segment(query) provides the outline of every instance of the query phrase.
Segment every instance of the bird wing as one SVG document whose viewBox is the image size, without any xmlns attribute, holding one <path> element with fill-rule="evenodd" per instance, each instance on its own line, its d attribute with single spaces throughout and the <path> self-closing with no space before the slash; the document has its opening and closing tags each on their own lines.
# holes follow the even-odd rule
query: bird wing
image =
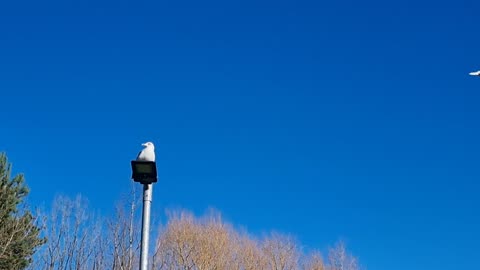
<svg viewBox="0 0 480 270">
<path fill-rule="evenodd" d="M 137 156 L 137 160 L 141 160 L 145 158 L 144 155 L 145 157 L 145 149 L 144 149 L 140 151 Z"/>
<path fill-rule="evenodd" d="M 146 161 L 155 161 L 155 154 L 153 150 L 153 149 L 146 148 L 142 150 L 137 157 L 137 160 Z"/>
</svg>

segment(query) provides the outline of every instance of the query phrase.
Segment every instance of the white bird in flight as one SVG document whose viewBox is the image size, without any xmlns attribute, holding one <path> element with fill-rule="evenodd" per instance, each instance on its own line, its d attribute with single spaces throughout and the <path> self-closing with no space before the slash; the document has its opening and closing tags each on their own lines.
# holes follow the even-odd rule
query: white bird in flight
<svg viewBox="0 0 480 270">
<path fill-rule="evenodd" d="M 474 76 L 480 76 L 480 69 L 479 71 L 471 72 L 470 71 L 469 75 Z"/>
<path fill-rule="evenodd" d="M 141 151 L 139 153 L 137 157 L 137 161 L 151 161 L 155 162 L 155 158 L 154 145 L 152 142 L 147 142 L 142 144 L 143 147 L 145 148 Z"/>
</svg>

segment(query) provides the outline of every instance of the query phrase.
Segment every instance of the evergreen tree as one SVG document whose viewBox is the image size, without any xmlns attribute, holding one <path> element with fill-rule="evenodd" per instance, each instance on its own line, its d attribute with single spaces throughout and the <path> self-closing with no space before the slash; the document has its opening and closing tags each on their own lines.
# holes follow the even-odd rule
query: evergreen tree
<svg viewBox="0 0 480 270">
<path fill-rule="evenodd" d="M 24 269 L 31 263 L 33 255 L 37 247 L 45 243 L 45 239 L 39 237 L 40 229 L 35 223 L 35 218 L 24 206 L 23 201 L 29 191 L 24 182 L 24 177 L 21 173 L 12 178 L 10 177 L 11 171 L 11 164 L 8 163 L 8 159 L 4 153 L 0 153 L 0 270 L 19 270 Z"/>
</svg>

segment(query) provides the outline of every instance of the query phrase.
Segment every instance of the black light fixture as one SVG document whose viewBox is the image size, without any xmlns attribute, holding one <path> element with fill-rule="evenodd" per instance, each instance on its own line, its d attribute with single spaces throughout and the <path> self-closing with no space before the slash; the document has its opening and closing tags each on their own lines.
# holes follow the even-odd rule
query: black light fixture
<svg viewBox="0 0 480 270">
<path fill-rule="evenodd" d="M 135 182 L 139 182 L 142 184 L 149 184 L 157 182 L 157 176 L 156 163 L 152 161 L 131 161 L 132 171 L 132 178 Z"/>
</svg>

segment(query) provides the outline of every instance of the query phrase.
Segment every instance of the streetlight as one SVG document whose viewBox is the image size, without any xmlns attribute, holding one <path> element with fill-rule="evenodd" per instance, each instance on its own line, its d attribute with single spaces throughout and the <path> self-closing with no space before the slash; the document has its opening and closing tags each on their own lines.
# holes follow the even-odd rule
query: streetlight
<svg viewBox="0 0 480 270">
<path fill-rule="evenodd" d="M 147 270 L 148 264 L 148 249 L 149 239 L 150 213 L 150 209 L 152 198 L 152 183 L 157 182 L 157 176 L 156 163 L 153 161 L 143 161 L 137 160 L 135 161 L 131 161 L 132 173 L 132 179 L 136 182 L 138 182 L 143 185 L 143 201 L 142 224 L 141 242 L 140 261 L 140 270 Z"/>
</svg>

